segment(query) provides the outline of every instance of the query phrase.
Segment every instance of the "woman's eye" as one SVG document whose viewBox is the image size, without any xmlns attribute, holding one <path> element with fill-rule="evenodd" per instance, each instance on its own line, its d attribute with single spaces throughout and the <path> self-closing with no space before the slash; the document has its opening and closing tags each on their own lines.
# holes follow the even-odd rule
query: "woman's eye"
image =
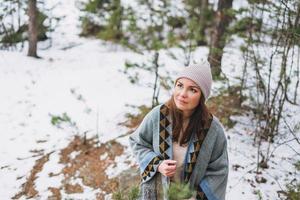
<svg viewBox="0 0 300 200">
<path fill-rule="evenodd" d="M 177 87 L 182 88 L 184 86 L 181 84 L 177 84 Z"/>
<path fill-rule="evenodd" d="M 192 89 L 191 88 L 192 93 L 196 93 L 197 91 L 198 90 Z"/>
</svg>

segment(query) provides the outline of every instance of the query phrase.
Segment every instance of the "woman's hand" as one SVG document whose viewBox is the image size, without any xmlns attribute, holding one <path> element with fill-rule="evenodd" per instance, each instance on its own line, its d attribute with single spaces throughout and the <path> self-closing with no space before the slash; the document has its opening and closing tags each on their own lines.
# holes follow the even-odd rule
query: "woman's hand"
<svg viewBox="0 0 300 200">
<path fill-rule="evenodd" d="M 178 161 L 172 160 L 164 160 L 158 167 L 158 171 L 165 176 L 170 177 L 174 176 L 176 169 L 176 162 Z"/>
</svg>

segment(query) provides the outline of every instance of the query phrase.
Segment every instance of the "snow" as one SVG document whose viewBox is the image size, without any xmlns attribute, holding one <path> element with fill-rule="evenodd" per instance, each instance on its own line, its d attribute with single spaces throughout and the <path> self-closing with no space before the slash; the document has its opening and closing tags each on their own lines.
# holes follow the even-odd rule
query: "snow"
<svg viewBox="0 0 300 200">
<path fill-rule="evenodd" d="M 128 160 L 128 155 L 124 154 L 115 158 L 116 165 L 114 164 L 113 164 L 109 166 L 108 167 L 105 171 L 106 174 L 108 175 L 109 179 L 116 177 L 123 171 L 128 169 L 132 166 L 131 165 L 124 162 L 127 160 Z"/>
<path fill-rule="evenodd" d="M 49 177 L 49 172 L 59 172 L 63 167 L 59 162 L 59 151 L 66 146 L 74 135 L 87 133 L 88 138 L 98 134 L 101 144 L 127 133 L 128 129 L 117 124 L 125 120 L 124 115 L 135 110 L 125 105 L 151 105 L 152 90 L 144 86 L 155 78 L 145 72 L 141 72 L 142 85 L 132 85 L 122 72 L 126 60 L 137 62 L 146 61 L 150 58 L 149 54 L 141 55 L 133 53 L 117 45 L 93 39 L 79 38 L 78 33 L 80 32 L 78 18 L 81 14 L 73 0 L 64 1 L 46 1 L 46 6 L 51 7 L 59 3 L 52 12 L 52 16 L 66 16 L 59 23 L 58 27 L 52 35 L 53 39 L 53 46 L 48 49 L 43 49 L 47 42 L 39 44 L 41 48 L 38 53 L 43 59 L 30 58 L 26 56 L 26 44 L 24 50 L 19 52 L 0 51 L 0 129 L 1 133 L 0 150 L 0 199 L 9 199 L 21 190 L 21 185 L 25 182 L 36 160 L 42 156 L 32 150 L 43 150 L 43 154 L 52 153 L 41 171 L 37 175 L 35 184 L 41 198 L 45 199 L 50 195 L 48 187 L 59 187 L 63 178 L 62 175 Z M 238 122 L 232 129 L 226 130 L 230 163 L 230 170 L 227 195 L 227 199 L 257 199 L 258 195 L 253 192 L 260 193 L 264 199 L 278 199 L 277 191 L 285 188 L 285 184 L 294 178 L 300 179 L 299 172 L 294 168 L 293 164 L 300 159 L 294 150 L 300 146 L 295 141 L 276 147 L 276 142 L 271 148 L 275 156 L 270 158 L 269 169 L 263 170 L 262 176 L 267 179 L 267 183 L 256 184 L 255 175 L 257 155 L 257 147 L 253 146 L 253 136 L 255 128 L 255 122 L 250 115 L 230 117 Z M 241 73 L 243 62 L 243 58 L 237 47 L 241 42 L 237 38 L 233 44 L 226 49 L 223 59 L 225 73 L 228 77 L 231 85 L 239 83 L 238 77 Z M 114 177 L 134 164 L 134 159 L 127 147 L 124 154 L 115 158 L 117 165 L 112 165 L 105 171 L 110 177 Z M 165 67 L 160 69 L 162 73 L 170 72 L 171 76 L 175 77 L 177 70 L 183 67 L 183 59 L 175 61 L 170 58 L 167 51 L 161 51 L 160 58 Z M 299 121 L 300 108 L 292 105 L 286 105 L 284 115 L 292 129 L 299 132 L 296 128 Z M 85 186 L 82 194 L 70 194 L 62 193 L 62 198 L 87 199 L 93 199 L 97 193 L 102 192 Z M 51 125 L 51 116 L 62 116 L 64 112 L 69 116 L 73 125 L 67 122 L 62 123 L 61 128 Z M 200 47 L 192 55 L 193 59 L 198 60 L 207 56 L 209 50 L 205 47 Z M 224 87 L 224 83 L 216 82 L 213 87 L 213 94 L 217 95 L 220 88 Z M 161 103 L 169 98 L 170 92 L 161 90 L 160 99 Z M 184 57 L 180 49 L 169 49 L 180 58 Z M 116 140 L 128 147 L 128 138 L 124 137 Z M 233 165 L 241 165 L 237 170 L 233 170 Z M 73 184 L 80 183 L 81 179 L 75 179 Z M 265 150 L 268 145 L 264 143 L 261 147 Z M 100 156 L 100 160 L 105 159 L 107 154 Z M 243 6 L 244 2 L 240 4 L 233 4 L 237 7 Z M 76 157 L 76 152 L 70 155 Z"/>
<path fill-rule="evenodd" d="M 50 196 L 52 195 L 48 189 L 49 187 L 58 188 L 59 188 L 64 177 L 63 174 L 59 174 L 62 169 L 63 169 L 64 165 L 60 164 L 59 161 L 59 156 L 57 152 L 53 152 L 49 157 L 49 161 L 45 163 L 41 172 L 39 174 L 38 172 L 38 177 L 36 181 L 38 183 L 44 183 L 42 184 L 36 184 L 36 189 L 39 193 L 44 195 L 45 196 Z M 53 175 L 51 178 L 48 174 L 53 173 Z"/>
<path fill-rule="evenodd" d="M 250 199 L 257 199 L 257 197 L 252 191 L 260 191 L 263 199 L 277 199 L 278 197 L 276 191 L 282 190 L 286 182 L 289 178 L 288 177 L 299 179 L 299 174 L 292 164 L 299 160 L 299 156 L 289 148 L 283 145 L 277 148 L 270 160 L 268 169 L 264 169 L 261 176 L 267 179 L 267 183 L 255 184 L 255 178 L 257 151 L 253 144 L 253 137 L 251 137 L 254 123 L 249 120 L 249 117 L 240 117 L 233 117 L 240 122 L 232 129 L 226 133 L 231 137 L 228 141 L 228 148 L 230 161 L 231 165 L 237 165 L 242 166 L 236 170 L 230 169 L 227 196 L 228 199 L 237 199 L 241 198 Z M 251 187 L 244 185 L 248 182 L 253 183 Z M 266 148 L 267 144 L 263 142 L 262 148 Z M 293 146 L 297 146 L 297 144 L 290 143 Z"/>
<path fill-rule="evenodd" d="M 108 155 L 106 151 L 104 154 L 100 156 L 100 160 L 105 160 L 106 159 Z"/>
<path fill-rule="evenodd" d="M 124 136 L 126 137 L 121 137 L 116 140 L 118 142 L 124 146 L 126 147 L 124 153 L 120 156 L 115 157 L 115 160 L 114 160 L 116 164 L 112 164 L 107 168 L 105 172 L 108 176 L 110 178 L 114 178 L 118 176 L 121 172 L 126 170 L 128 169 L 135 164 L 135 159 L 132 153 L 130 148 L 128 148 L 129 146 L 128 142 L 129 136 Z"/>
</svg>

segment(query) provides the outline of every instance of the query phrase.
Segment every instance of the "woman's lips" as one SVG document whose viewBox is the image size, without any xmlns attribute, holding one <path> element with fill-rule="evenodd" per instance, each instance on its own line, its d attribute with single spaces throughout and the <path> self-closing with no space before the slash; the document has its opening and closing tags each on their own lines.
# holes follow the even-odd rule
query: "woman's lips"
<svg viewBox="0 0 300 200">
<path fill-rule="evenodd" d="M 184 100 L 177 99 L 179 103 L 184 104 L 188 103 L 187 102 L 183 101 Z"/>
</svg>

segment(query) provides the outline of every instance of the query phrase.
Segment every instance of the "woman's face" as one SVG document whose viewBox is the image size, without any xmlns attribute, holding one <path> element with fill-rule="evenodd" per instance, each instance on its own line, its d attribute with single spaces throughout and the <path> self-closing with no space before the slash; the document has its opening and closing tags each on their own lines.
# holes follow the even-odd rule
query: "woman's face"
<svg viewBox="0 0 300 200">
<path fill-rule="evenodd" d="M 178 109 L 183 111 L 184 115 L 189 116 L 193 113 L 194 109 L 198 106 L 200 99 L 201 95 L 201 91 L 200 89 L 195 82 L 187 78 L 182 78 L 178 79 L 175 85 L 174 94 L 173 92 L 174 100 L 175 104 Z"/>
</svg>

